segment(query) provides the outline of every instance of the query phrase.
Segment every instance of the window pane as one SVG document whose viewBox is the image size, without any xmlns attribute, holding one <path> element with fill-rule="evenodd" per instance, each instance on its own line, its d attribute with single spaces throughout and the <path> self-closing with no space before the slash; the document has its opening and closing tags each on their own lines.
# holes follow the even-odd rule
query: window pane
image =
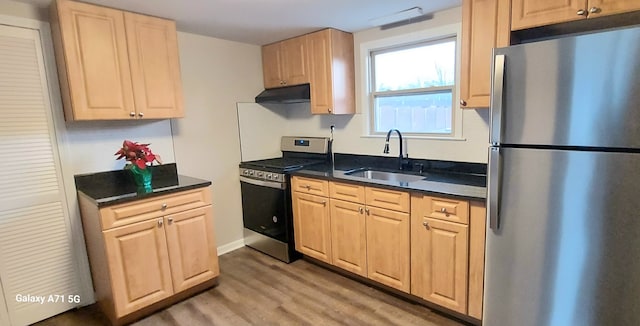
<svg viewBox="0 0 640 326">
<path fill-rule="evenodd" d="M 375 109 L 375 132 L 386 132 L 391 129 L 397 129 L 404 133 L 435 133 L 450 134 L 452 131 L 452 95 L 451 91 L 437 93 L 419 94 L 396 96 L 384 96 L 376 97 L 374 101 Z"/>
<path fill-rule="evenodd" d="M 403 90 L 417 88 L 421 88 L 437 86 L 449 86 L 454 84 L 455 70 L 455 40 L 432 44 L 427 44 L 411 48 L 390 52 L 374 53 L 375 91 Z"/>
</svg>

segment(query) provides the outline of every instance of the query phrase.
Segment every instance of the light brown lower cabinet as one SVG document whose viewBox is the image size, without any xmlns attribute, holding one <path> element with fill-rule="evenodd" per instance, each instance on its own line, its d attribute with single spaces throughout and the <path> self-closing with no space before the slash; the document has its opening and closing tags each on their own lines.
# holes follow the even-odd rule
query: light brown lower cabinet
<svg viewBox="0 0 640 326">
<path fill-rule="evenodd" d="M 296 250 L 304 254 L 327 263 L 332 263 L 330 211 L 328 203 L 328 198 L 304 193 L 294 192 L 292 195 L 292 202 L 294 218 L 294 232 L 295 246 Z"/>
<path fill-rule="evenodd" d="M 367 277 L 367 251 L 366 220 L 364 212 L 364 205 L 337 199 L 330 199 L 331 208 L 330 212 L 331 220 L 331 239 L 333 255 L 331 264 L 364 277 Z"/>
<path fill-rule="evenodd" d="M 297 250 L 304 254 L 382 284 L 478 320 L 482 318 L 486 208 L 484 202 L 464 200 L 449 197 L 431 196 L 421 193 L 411 193 L 383 188 L 333 181 L 317 180 L 294 176 L 292 182 L 293 187 L 294 229 Z"/>
<path fill-rule="evenodd" d="M 202 188 L 158 197 L 99 208 L 90 198 L 80 194 L 79 199 L 84 231 L 97 303 L 113 324 L 127 323 L 152 311 L 153 306 L 167 305 L 181 296 L 205 286 L 213 285 L 219 273 L 217 250 L 215 244 L 210 189 Z"/>
<path fill-rule="evenodd" d="M 411 196 L 411 293 L 425 300 L 477 319 L 482 318 L 482 303 L 484 268 L 485 212 L 484 203 L 428 196 L 416 193 Z"/>
<path fill-rule="evenodd" d="M 367 207 L 367 251 L 368 277 L 373 280 L 408 293 L 410 290 L 410 239 L 409 214 L 407 213 L 372 207 Z"/>
<path fill-rule="evenodd" d="M 468 264 L 467 260 L 468 236 L 468 226 L 429 218 L 422 218 L 422 221 L 418 220 L 414 228 L 414 238 L 412 255 L 414 264 L 413 269 L 414 273 L 413 294 L 423 298 L 428 301 L 438 304 L 458 312 L 466 314 L 467 308 L 467 292 Z"/>
</svg>

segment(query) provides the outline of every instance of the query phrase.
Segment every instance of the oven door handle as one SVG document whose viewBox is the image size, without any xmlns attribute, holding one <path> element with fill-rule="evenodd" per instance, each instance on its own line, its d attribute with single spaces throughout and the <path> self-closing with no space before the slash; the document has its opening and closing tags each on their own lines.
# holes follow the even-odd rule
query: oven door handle
<svg viewBox="0 0 640 326">
<path fill-rule="evenodd" d="M 267 187 L 272 188 L 283 190 L 287 188 L 286 183 L 275 182 L 271 181 L 261 180 L 251 179 L 246 177 L 240 176 L 240 181 L 243 182 L 259 186 L 263 186 Z"/>
</svg>

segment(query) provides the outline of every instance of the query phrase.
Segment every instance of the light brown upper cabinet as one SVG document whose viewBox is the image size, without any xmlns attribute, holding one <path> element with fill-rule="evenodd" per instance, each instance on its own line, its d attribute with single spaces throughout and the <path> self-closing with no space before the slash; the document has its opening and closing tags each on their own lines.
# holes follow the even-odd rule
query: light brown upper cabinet
<svg viewBox="0 0 640 326">
<path fill-rule="evenodd" d="M 164 119 L 184 116 L 175 22 L 171 21 L 73 1 L 57 0 L 51 7 L 52 31 L 66 120 Z"/>
<path fill-rule="evenodd" d="M 307 63 L 306 36 L 302 36 L 271 44 L 262 47 L 263 73 L 264 88 L 271 88 L 296 85 L 309 83 L 309 69 Z"/>
<path fill-rule="evenodd" d="M 510 8 L 509 0 L 463 0 L 462 36 L 461 95 L 460 100 L 461 108 L 488 108 L 490 104 L 492 48 L 509 46 L 510 30 L 509 26 Z"/>
<path fill-rule="evenodd" d="M 310 83 L 311 96 L 311 114 L 355 114 L 355 88 L 354 65 L 353 34 L 331 29 L 325 29 L 320 31 L 263 46 L 262 49 L 263 79 L 265 89 Z"/>
<path fill-rule="evenodd" d="M 640 1 L 636 0 L 570 0 L 566 1 L 546 0 L 512 0 L 512 15 L 511 30 L 517 30 L 571 21 L 604 16 L 640 10 Z"/>
<path fill-rule="evenodd" d="M 310 86 L 311 90 L 311 114 L 355 114 L 355 97 L 354 62 L 353 35 L 348 33 L 332 29 L 326 29 L 308 35 L 308 57 L 311 76 Z"/>
</svg>

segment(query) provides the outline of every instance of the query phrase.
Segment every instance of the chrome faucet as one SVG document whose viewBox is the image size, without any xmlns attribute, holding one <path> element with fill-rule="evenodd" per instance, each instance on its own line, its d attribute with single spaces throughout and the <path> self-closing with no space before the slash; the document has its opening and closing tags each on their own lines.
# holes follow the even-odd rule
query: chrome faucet
<svg viewBox="0 0 640 326">
<path fill-rule="evenodd" d="M 400 170 L 404 170 L 405 168 L 410 166 L 408 159 L 405 159 L 403 151 L 403 143 L 402 136 L 401 132 L 397 129 L 390 129 L 387 134 L 386 137 L 385 144 L 383 152 L 384 154 L 388 154 L 389 152 L 389 141 L 391 134 L 391 133 L 395 131 L 398 135 L 399 141 L 399 148 L 398 165 L 398 169 Z"/>
</svg>

